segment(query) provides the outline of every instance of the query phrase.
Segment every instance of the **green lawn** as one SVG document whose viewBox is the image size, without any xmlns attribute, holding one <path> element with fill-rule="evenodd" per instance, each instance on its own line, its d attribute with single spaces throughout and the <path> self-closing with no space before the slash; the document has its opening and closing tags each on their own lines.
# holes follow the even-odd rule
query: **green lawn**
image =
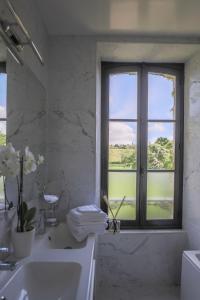
<svg viewBox="0 0 200 300">
<path fill-rule="evenodd" d="M 125 195 L 128 200 L 132 200 L 136 199 L 136 172 L 109 172 L 109 176 L 108 179 L 109 183 L 109 187 L 108 196 L 110 200 L 117 200 L 122 199 Z M 147 196 L 148 200 L 168 200 L 173 199 L 173 173 L 153 173 L 149 172 L 147 180 L 148 181 Z"/>
<path fill-rule="evenodd" d="M 148 202 L 147 209 L 147 219 L 168 219 L 172 218 L 173 214 L 173 173 L 148 173 L 148 179 L 147 198 Z M 109 172 L 109 184 L 108 197 L 112 208 L 115 213 L 120 203 L 119 199 L 120 201 L 125 195 L 127 200 L 122 207 L 118 215 L 118 218 L 123 219 L 134 219 L 136 209 L 135 205 L 136 193 L 136 173 L 132 172 Z"/>
<path fill-rule="evenodd" d="M 156 219 L 171 219 L 173 216 L 173 209 L 172 202 L 167 202 L 165 203 L 159 202 L 157 203 L 152 203 L 148 204 L 147 211 L 147 219 L 151 220 Z M 132 220 L 136 218 L 136 208 L 135 204 L 125 203 L 124 204 L 121 208 L 117 218 L 123 220 Z M 119 202 L 115 203 L 111 202 L 111 207 L 115 216 Z M 109 217 L 112 218 L 112 216 L 110 212 L 109 213 Z"/>
</svg>

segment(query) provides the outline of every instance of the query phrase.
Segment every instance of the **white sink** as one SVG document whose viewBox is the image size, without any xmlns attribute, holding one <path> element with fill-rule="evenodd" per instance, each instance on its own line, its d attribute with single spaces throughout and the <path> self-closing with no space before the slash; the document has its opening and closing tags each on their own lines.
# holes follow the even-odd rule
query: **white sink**
<svg viewBox="0 0 200 300">
<path fill-rule="evenodd" d="M 61 222 L 58 226 L 50 228 L 48 228 L 47 232 L 43 235 L 37 237 L 38 241 L 40 239 L 39 243 L 39 248 L 37 248 L 41 251 L 43 249 L 81 249 L 85 247 L 87 242 L 87 238 L 85 241 L 81 242 L 76 241 L 69 231 L 66 224 Z"/>
<path fill-rule="evenodd" d="M 6 300 L 72 300 L 76 299 L 76 295 L 78 288 L 80 279 L 81 271 L 81 264 L 74 262 L 38 262 L 29 262 L 21 266 L 16 273 L 12 276 L 8 282 L 1 291 L 0 297 L 4 296 Z"/>
<path fill-rule="evenodd" d="M 18 261 L 17 269 L 12 272 L 8 271 L 0 272 L 0 297 L 4 296 L 6 300 L 87 300 L 91 299 L 90 293 L 94 266 L 94 260 L 93 262 L 94 252 L 95 236 L 91 235 L 82 243 L 77 242 L 70 234 L 65 223 L 61 223 L 56 228 L 48 228 L 46 233 L 36 237 L 31 256 Z M 10 257 L 11 260 L 16 258 Z"/>
</svg>

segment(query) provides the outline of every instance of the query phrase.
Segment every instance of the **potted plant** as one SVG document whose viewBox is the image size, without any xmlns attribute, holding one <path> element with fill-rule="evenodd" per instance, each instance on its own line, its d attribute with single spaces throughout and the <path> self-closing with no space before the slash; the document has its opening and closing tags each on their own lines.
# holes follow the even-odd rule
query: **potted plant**
<svg viewBox="0 0 200 300">
<path fill-rule="evenodd" d="M 12 233 L 12 240 L 14 251 L 15 256 L 20 258 L 21 257 L 25 257 L 30 255 L 31 253 L 32 245 L 34 240 L 35 234 L 35 232 L 34 223 L 33 223 L 36 211 L 36 210 L 35 206 L 29 209 L 26 203 L 27 202 L 22 201 L 22 202 L 18 208 L 18 222 L 20 226 L 16 228 L 15 229 Z M 23 231 L 21 231 L 21 227 L 22 225 Z"/>
<path fill-rule="evenodd" d="M 12 239 L 14 251 L 16 257 L 24 257 L 30 255 L 35 233 L 34 223 L 33 223 L 36 211 L 36 207 L 28 208 L 27 204 L 23 198 L 24 180 L 24 176 L 36 171 L 38 166 L 44 161 L 43 156 L 39 155 L 37 160 L 27 146 L 23 154 L 15 150 L 11 143 L 6 146 L 2 146 L 0 150 L 0 172 L 6 174 L 10 176 L 16 176 L 17 184 L 18 188 L 17 190 L 18 194 L 17 213 L 17 225 L 12 234 Z"/>
</svg>

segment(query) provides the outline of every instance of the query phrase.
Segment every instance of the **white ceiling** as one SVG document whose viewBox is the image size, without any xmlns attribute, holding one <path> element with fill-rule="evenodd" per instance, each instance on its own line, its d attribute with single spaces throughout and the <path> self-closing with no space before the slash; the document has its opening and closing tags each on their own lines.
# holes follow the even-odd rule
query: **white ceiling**
<svg viewBox="0 0 200 300">
<path fill-rule="evenodd" d="M 174 44 L 153 44 L 149 43 L 145 45 L 141 43 L 117 43 L 99 42 L 97 48 L 98 52 L 97 53 L 100 60 L 107 61 L 123 61 L 140 62 L 173 63 L 173 62 L 180 63 L 184 63 L 186 62 L 197 53 L 199 53 L 200 49 L 200 45 Z"/>
<path fill-rule="evenodd" d="M 58 35 L 75 34 L 80 35 L 103 34 L 163 34 L 200 35 L 200 0 L 36 0 L 40 11 L 49 34 L 54 35 Z"/>
</svg>

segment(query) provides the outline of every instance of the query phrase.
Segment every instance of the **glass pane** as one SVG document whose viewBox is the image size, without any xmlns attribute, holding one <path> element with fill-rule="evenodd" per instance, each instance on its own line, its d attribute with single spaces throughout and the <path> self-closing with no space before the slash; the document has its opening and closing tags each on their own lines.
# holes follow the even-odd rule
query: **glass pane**
<svg viewBox="0 0 200 300">
<path fill-rule="evenodd" d="M 151 119 L 175 119 L 175 107 L 176 87 L 176 77 L 172 75 L 162 73 L 158 74 L 152 73 L 148 73 L 148 118 Z"/>
<path fill-rule="evenodd" d="M 6 118 L 6 106 L 7 90 L 7 75 L 3 73 L 0 73 L 0 118 Z"/>
<path fill-rule="evenodd" d="M 111 208 L 112 208 L 114 215 L 115 215 L 120 204 L 120 201 L 124 198 L 122 197 L 126 196 L 126 199 L 117 216 L 117 218 L 125 220 L 131 220 L 136 219 L 136 173 L 132 172 L 109 172 L 108 177 L 108 196 Z M 109 211 L 109 217 L 113 219 L 113 217 Z"/>
<path fill-rule="evenodd" d="M 110 122 L 109 125 L 109 168 L 110 170 L 114 170 L 116 169 L 121 170 L 136 169 L 137 166 L 136 161 L 136 153 L 137 127 L 137 123 L 131 122 Z"/>
<path fill-rule="evenodd" d="M 149 122 L 148 125 L 148 169 L 160 169 L 173 170 L 174 168 L 174 160 L 175 150 L 174 152 L 175 144 L 175 124 L 173 123 Z"/>
<path fill-rule="evenodd" d="M 5 145 L 6 143 L 6 121 L 0 121 L 0 145 Z"/>
<path fill-rule="evenodd" d="M 171 173 L 152 172 L 148 172 L 147 179 L 147 218 L 148 220 L 159 219 L 173 219 L 174 189 L 174 173 L 170 172 Z"/>
<path fill-rule="evenodd" d="M 109 80 L 109 118 L 120 119 L 136 119 L 137 117 L 137 73 L 122 73 L 120 74 L 116 74 L 110 75 Z"/>
</svg>

